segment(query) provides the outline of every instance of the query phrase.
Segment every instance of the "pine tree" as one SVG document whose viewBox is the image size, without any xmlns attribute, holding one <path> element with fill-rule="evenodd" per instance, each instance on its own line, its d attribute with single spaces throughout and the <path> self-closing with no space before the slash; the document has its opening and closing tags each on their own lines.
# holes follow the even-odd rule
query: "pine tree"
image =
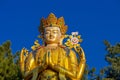
<svg viewBox="0 0 120 80">
<path fill-rule="evenodd" d="M 104 76 L 104 70 L 102 68 L 98 74 L 96 72 L 96 68 L 94 67 L 91 69 L 89 69 L 89 67 L 86 63 L 86 66 L 83 77 L 82 76 L 82 80 L 102 80 Z"/>
<path fill-rule="evenodd" d="M 20 73 L 19 75 L 20 72 L 18 67 L 19 66 L 15 64 L 14 57 L 11 51 L 10 44 L 11 46 L 10 41 L 7 41 L 1 45 L 0 46 L 0 80 L 21 80 L 20 77 Z"/>
<path fill-rule="evenodd" d="M 88 73 L 88 75 L 89 79 L 87 80 L 103 80 L 104 78 L 104 69 L 101 69 L 99 73 L 96 73 L 96 68 L 95 67 L 91 69 L 90 69 Z"/>
<path fill-rule="evenodd" d="M 108 41 L 104 41 L 104 42 L 106 46 L 107 54 L 105 58 L 109 65 L 109 67 L 108 65 L 105 69 L 105 78 L 106 76 L 105 80 L 120 80 L 120 43 L 115 44 L 117 45 L 112 46 Z"/>
</svg>

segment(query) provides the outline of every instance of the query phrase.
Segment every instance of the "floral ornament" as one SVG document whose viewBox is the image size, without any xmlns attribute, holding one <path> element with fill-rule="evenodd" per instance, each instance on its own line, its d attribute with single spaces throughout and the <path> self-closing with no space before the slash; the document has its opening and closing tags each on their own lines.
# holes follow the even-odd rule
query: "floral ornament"
<svg viewBox="0 0 120 80">
<path fill-rule="evenodd" d="M 80 43 L 84 40 L 81 39 L 81 35 L 78 35 L 78 32 L 72 32 L 72 35 L 66 35 L 67 39 L 68 38 L 66 42 L 65 41 L 65 45 L 71 49 L 71 48 L 80 47 L 80 46 L 79 42 Z"/>
<path fill-rule="evenodd" d="M 31 48 L 33 51 L 37 49 L 40 45 L 38 40 L 36 40 L 35 39 L 34 44 Z"/>
</svg>

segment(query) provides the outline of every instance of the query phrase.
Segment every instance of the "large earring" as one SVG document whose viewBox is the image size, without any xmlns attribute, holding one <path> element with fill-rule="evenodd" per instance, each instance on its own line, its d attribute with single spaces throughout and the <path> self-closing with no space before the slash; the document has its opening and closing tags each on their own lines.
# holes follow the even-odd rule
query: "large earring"
<svg viewBox="0 0 120 80">
<path fill-rule="evenodd" d="M 63 45 L 63 41 L 65 37 L 65 35 L 61 35 L 61 36 L 60 40 L 59 45 Z"/>
</svg>

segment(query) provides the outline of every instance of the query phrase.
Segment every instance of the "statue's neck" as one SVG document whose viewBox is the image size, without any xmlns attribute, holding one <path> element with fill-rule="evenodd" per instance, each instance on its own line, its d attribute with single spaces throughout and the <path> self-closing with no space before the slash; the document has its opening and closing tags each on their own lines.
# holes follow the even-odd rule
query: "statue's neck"
<svg viewBox="0 0 120 80">
<path fill-rule="evenodd" d="M 45 46 L 51 48 L 54 47 L 58 47 L 58 43 L 53 43 L 52 44 L 48 44 Z"/>
</svg>

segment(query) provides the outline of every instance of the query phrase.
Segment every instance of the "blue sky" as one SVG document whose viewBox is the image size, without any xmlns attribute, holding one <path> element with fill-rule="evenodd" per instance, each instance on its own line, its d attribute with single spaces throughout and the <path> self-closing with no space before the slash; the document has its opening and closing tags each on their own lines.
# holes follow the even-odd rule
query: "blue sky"
<svg viewBox="0 0 120 80">
<path fill-rule="evenodd" d="M 103 44 L 103 40 L 108 40 L 113 46 L 116 42 L 120 42 L 120 36 L 119 38 L 120 32 L 120 1 L 118 0 L 0 0 L 0 44 L 1 44 L 7 40 L 10 40 L 12 43 L 12 50 L 14 54 L 17 50 L 21 50 L 24 46 L 25 47 L 30 50 L 30 46 L 32 46 L 34 41 L 39 38 L 36 37 L 39 35 L 38 28 L 39 24 L 40 26 L 40 19 L 43 17 L 47 17 L 49 13 L 53 13 L 58 17 L 59 17 L 63 16 L 67 26 L 68 24 L 68 30 L 67 34 L 71 34 L 71 32 L 76 31 L 78 31 L 80 35 L 81 34 L 83 39 L 83 43 L 81 43 L 81 45 L 85 51 L 87 62 L 87 63 L 91 69 L 91 67 L 96 67 L 99 72 L 99 69 L 107 65 L 107 64 L 104 59 L 106 53 L 105 49 L 105 45 Z"/>
</svg>

